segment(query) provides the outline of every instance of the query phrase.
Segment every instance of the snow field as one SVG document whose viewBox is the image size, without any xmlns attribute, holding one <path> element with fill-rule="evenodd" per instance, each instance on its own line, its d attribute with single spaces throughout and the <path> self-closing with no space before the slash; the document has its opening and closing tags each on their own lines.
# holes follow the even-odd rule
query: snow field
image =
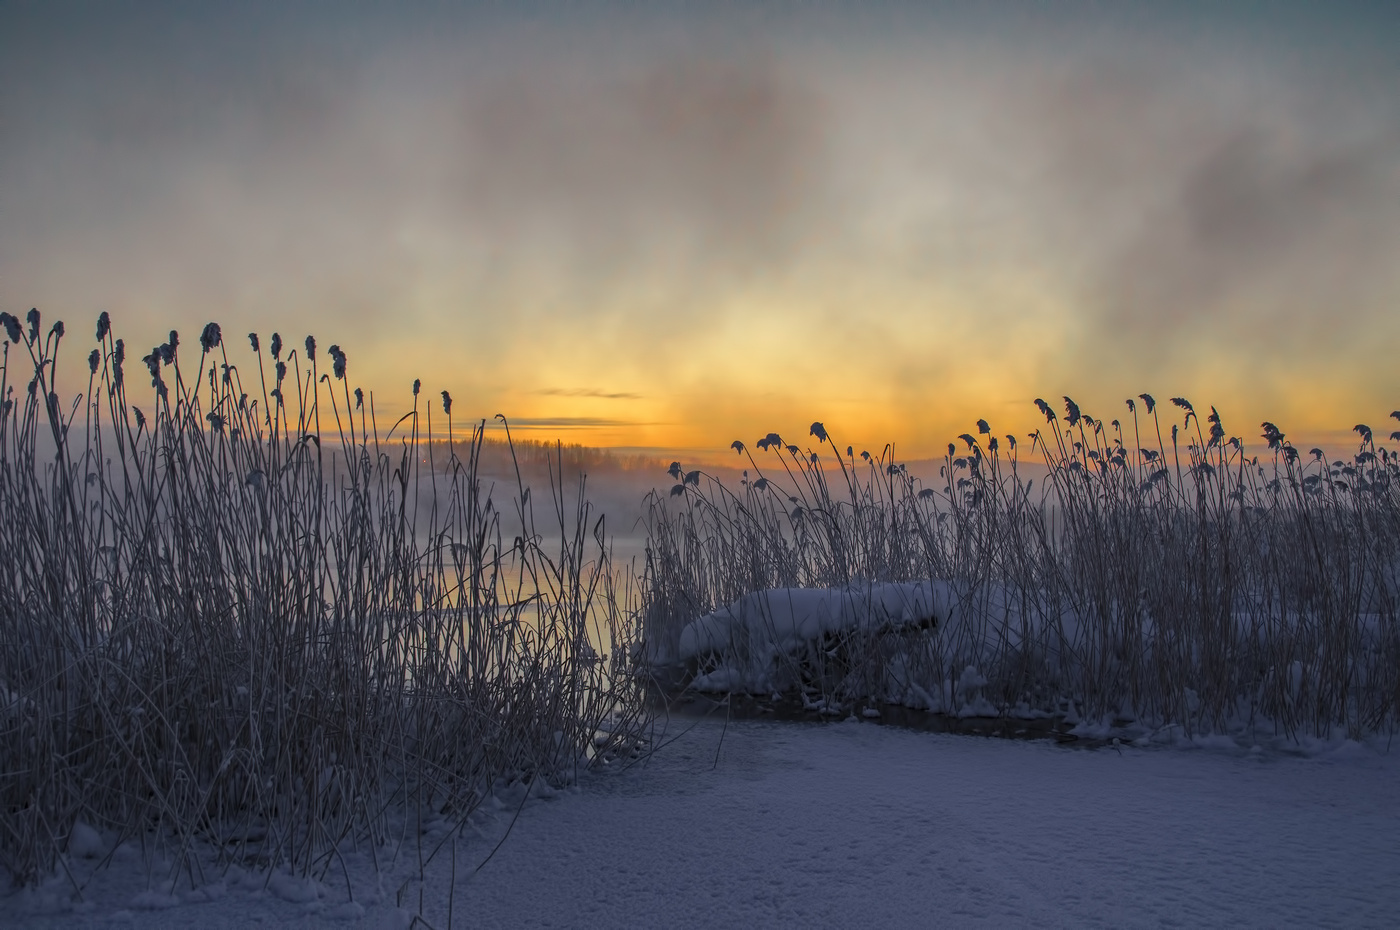
<svg viewBox="0 0 1400 930">
<path fill-rule="evenodd" d="M 14 897 L 0 905 L 17 926 L 164 929 L 190 926 L 407 927 L 423 889 L 422 916 L 435 927 L 446 927 L 448 886 L 453 886 L 456 925 L 483 927 L 589 926 L 1000 927 L 1387 927 L 1400 911 L 1400 760 L 1372 745 L 1340 741 L 1243 748 L 1218 740 L 1180 740 L 1170 748 L 1072 749 L 1045 743 L 915 733 L 868 723 L 784 724 L 673 719 L 646 763 L 592 773 L 548 801 L 497 800 L 456 843 L 456 885 L 448 852 L 440 853 L 397 904 L 390 875 L 377 879 L 352 858 L 357 908 L 345 908 L 345 880 L 335 877 L 310 890 L 234 874 L 206 902 L 187 895 L 163 909 L 143 900 L 118 860 L 86 908 L 47 915 L 16 911 Z M 473 872 L 513 820 L 508 839 L 479 871 Z"/>
</svg>

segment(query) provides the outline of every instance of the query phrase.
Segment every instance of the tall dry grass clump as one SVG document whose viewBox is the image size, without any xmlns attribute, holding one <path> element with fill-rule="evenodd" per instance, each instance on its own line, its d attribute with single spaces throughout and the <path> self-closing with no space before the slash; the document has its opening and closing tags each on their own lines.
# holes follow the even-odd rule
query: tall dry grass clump
<svg viewBox="0 0 1400 930">
<path fill-rule="evenodd" d="M 682 625 L 751 591 L 787 587 L 840 587 L 875 581 L 935 580 L 950 605 L 932 631 L 873 631 L 803 657 L 809 688 L 837 700 L 891 700 L 950 714 L 1066 715 L 1199 732 L 1263 726 L 1291 736 L 1394 731 L 1400 702 L 1400 456 L 1377 444 L 1370 428 L 1358 424 L 1359 448 L 1346 460 L 1329 461 L 1319 448 L 1303 456 L 1272 423 L 1262 424 L 1267 456 L 1249 456 L 1239 438 L 1229 438 L 1214 407 L 1203 424 L 1188 400 L 1172 399 L 1183 420 L 1164 431 L 1155 400 L 1144 395 L 1127 402 L 1127 421 L 1094 419 L 1066 397 L 1064 416 L 1037 400 L 1048 427 L 1026 437 L 1038 461 L 1034 469 L 1020 461 L 1016 436 L 996 437 L 985 420 L 950 446 L 935 481 L 926 487 L 886 450 L 879 456 L 840 450 L 819 422 L 810 429 L 818 448 L 804 450 L 772 433 L 757 443 L 761 458 L 736 441 L 751 470 L 736 489 L 674 464 L 671 494 L 651 496 L 644 590 L 648 655 L 657 663 L 673 660 Z"/>
<path fill-rule="evenodd" d="M 463 444 L 434 444 L 431 410 L 414 382 L 413 410 L 387 429 L 376 422 L 374 401 L 346 381 L 347 355 L 335 345 L 320 357 L 310 336 L 299 350 L 249 334 L 257 371 L 246 381 L 215 323 L 205 327 L 197 346 L 182 347 L 176 332 L 134 365 L 102 314 L 84 392 L 70 407 L 55 392 L 63 323 L 44 333 L 34 310 L 25 325 L 7 313 L 0 385 L 0 506 L 4 559 L 0 575 L 0 864 L 21 884 L 59 868 L 68 832 L 78 820 L 141 847 L 149 861 L 197 883 L 211 847 L 219 861 L 290 867 L 296 874 L 323 876 L 349 847 L 376 850 L 390 837 L 418 837 L 421 818 L 462 819 L 487 797 L 497 780 L 568 779 L 581 762 L 609 753 L 641 712 L 640 695 L 621 664 L 629 654 L 630 621 L 614 585 L 603 524 L 582 501 L 567 508 L 560 478 L 538 530 L 530 490 L 521 483 L 504 513 L 477 477 L 483 430 Z M 441 410 L 451 437 L 451 397 L 443 391 Z"/>
</svg>

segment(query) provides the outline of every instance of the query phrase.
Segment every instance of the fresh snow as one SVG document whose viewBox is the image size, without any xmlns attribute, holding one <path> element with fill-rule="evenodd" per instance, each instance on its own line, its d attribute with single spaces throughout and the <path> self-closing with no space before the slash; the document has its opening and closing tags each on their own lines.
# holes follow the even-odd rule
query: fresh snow
<svg viewBox="0 0 1400 930">
<path fill-rule="evenodd" d="M 503 789 L 454 844 L 440 822 L 426 825 L 424 852 L 446 839 L 421 885 L 410 880 L 419 844 L 380 849 L 377 877 L 363 848 L 317 881 L 229 869 L 193 892 L 187 883 L 149 883 L 138 851 L 124 845 L 87 886 L 85 902 L 74 907 L 66 878 L 56 877 L 40 889 L 0 898 L 0 925 L 28 927 L 165 928 L 250 926 L 406 928 L 419 904 L 432 927 L 447 927 L 448 887 L 453 887 L 454 925 L 479 927 L 976 926 L 1099 927 L 1223 926 L 1394 927 L 1400 900 L 1400 755 L 1351 742 L 1242 745 L 1224 738 L 1089 750 L 1052 744 L 913 732 L 866 722 L 808 724 L 672 719 L 649 760 L 589 774 L 562 792 Z M 82 831 L 69 866 L 78 880 L 93 874 L 96 836 Z"/>
<path fill-rule="evenodd" d="M 685 626 L 681 633 L 678 658 L 684 660 L 732 649 L 736 642 L 754 640 L 774 643 L 780 648 L 793 648 L 831 634 L 849 631 L 871 631 L 915 625 L 939 614 L 946 615 L 950 592 L 946 582 L 860 584 L 844 588 L 792 588 L 768 589 L 752 593 Z"/>
<path fill-rule="evenodd" d="M 757 590 L 686 625 L 681 631 L 676 659 L 686 662 L 713 656 L 729 662 L 697 677 L 689 686 L 702 691 L 781 690 L 782 683 L 774 679 L 780 660 L 810 648 L 825 637 L 852 632 L 874 632 L 909 628 L 932 623 L 935 618 L 947 618 L 955 601 L 948 583 L 931 581 L 912 583 L 865 583 L 842 588 L 789 588 Z"/>
<path fill-rule="evenodd" d="M 821 650 L 830 649 L 846 634 L 866 634 L 928 628 L 946 656 L 961 656 L 967 665 L 958 680 L 946 679 L 940 684 L 916 680 L 900 652 L 887 659 L 884 699 L 910 707 L 967 716 L 997 716 L 1001 713 L 978 690 L 989 683 L 974 663 L 992 657 L 1000 647 L 1021 645 L 1020 606 L 1013 592 L 997 584 L 964 591 L 945 579 L 916 582 L 862 582 L 839 588 L 785 588 L 756 591 L 684 625 L 673 656 L 657 655 L 661 667 L 673 659 L 695 673 L 686 687 L 698 692 L 763 694 L 790 691 L 798 684 L 795 674 Z M 1056 634 L 1046 651 L 1053 654 L 1058 636 L 1075 636 L 1079 627 L 1072 610 L 1059 615 Z"/>
</svg>

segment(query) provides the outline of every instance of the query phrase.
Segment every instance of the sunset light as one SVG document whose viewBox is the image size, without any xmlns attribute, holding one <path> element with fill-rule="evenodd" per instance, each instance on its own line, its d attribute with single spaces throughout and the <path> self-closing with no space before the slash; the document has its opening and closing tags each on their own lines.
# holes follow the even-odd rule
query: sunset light
<svg viewBox="0 0 1400 930">
<path fill-rule="evenodd" d="M 1 149 L 0 304 L 19 317 L 32 306 L 83 329 L 104 309 L 132 344 L 148 345 L 216 319 L 231 331 L 318 337 L 346 348 L 352 378 L 386 410 L 406 410 L 410 381 L 452 391 L 464 416 L 508 415 L 536 437 L 720 456 L 730 443 L 822 419 L 857 445 L 896 441 L 911 455 L 930 455 L 980 417 L 1018 433 L 1035 426 L 1034 398 L 1068 395 L 1110 420 L 1140 391 L 1182 395 L 1220 408 L 1230 431 L 1253 445 L 1265 417 L 1316 440 L 1340 441 L 1355 421 L 1378 420 L 1399 402 L 1391 351 L 1400 336 L 1400 114 L 1393 103 L 1400 59 L 1371 14 L 1340 17 L 1306 5 L 1273 5 L 1259 18 L 1205 6 L 1128 5 L 1111 14 L 1090 5 L 756 5 L 719 14 L 662 6 L 533 7 L 523 11 L 343 8 L 328 22 L 309 6 L 68 11 L 48 4 L 11 7 L 0 43 L 6 145 Z"/>
<path fill-rule="evenodd" d="M 0 925 L 42 928 L 518 928 L 1396 927 L 1400 895 L 1400 2 L 1274 0 L 644 0 L 108 2 L 0 0 Z"/>
</svg>

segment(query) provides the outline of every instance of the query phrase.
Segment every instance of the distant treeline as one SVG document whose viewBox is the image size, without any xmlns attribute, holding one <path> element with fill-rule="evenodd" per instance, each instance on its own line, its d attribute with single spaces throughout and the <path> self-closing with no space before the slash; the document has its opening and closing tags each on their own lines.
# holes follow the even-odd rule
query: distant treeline
<svg viewBox="0 0 1400 930">
<path fill-rule="evenodd" d="M 669 462 L 661 458 L 640 453 L 630 453 L 580 444 L 516 439 L 509 443 L 503 438 L 486 437 L 481 440 L 480 465 L 483 470 L 493 472 L 509 470 L 517 463 L 522 473 L 539 475 L 562 469 L 565 475 L 589 474 L 594 475 L 614 473 L 656 477 L 663 481 Z M 470 455 L 471 441 L 469 437 L 451 443 L 434 441 L 430 446 L 435 461 L 447 461 L 449 452 L 455 452 L 459 458 L 465 459 Z"/>
</svg>

